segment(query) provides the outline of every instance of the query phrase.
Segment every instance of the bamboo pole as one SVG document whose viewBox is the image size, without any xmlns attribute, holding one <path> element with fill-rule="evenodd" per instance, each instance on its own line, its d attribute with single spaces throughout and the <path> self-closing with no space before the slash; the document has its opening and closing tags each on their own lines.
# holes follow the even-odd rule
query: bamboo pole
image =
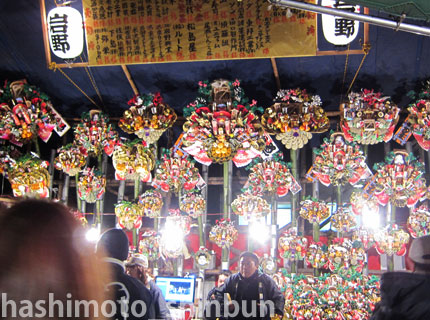
<svg viewBox="0 0 430 320">
<path fill-rule="evenodd" d="M 53 197 L 52 193 L 53 191 L 53 184 L 55 171 L 54 168 L 54 163 L 55 159 L 56 151 L 55 149 L 51 149 L 51 153 L 50 158 L 49 167 L 48 171 L 50 175 L 49 192 L 49 198 L 52 199 Z"/>
<path fill-rule="evenodd" d="M 81 199 L 80 199 L 78 190 L 79 188 L 79 176 L 78 172 L 75 176 L 76 195 L 77 201 L 77 207 L 80 212 L 84 212 L 82 210 L 82 204 Z M 69 181 L 68 183 L 66 179 L 67 185 L 65 183 L 64 189 L 68 189 L 68 187 Z M 63 193 L 64 195 L 64 190 Z M 67 197 L 66 200 L 67 202 Z M 67 191 L 68 193 L 68 190 Z"/>
<path fill-rule="evenodd" d="M 64 205 L 67 205 L 68 201 L 68 197 L 70 181 L 70 177 L 68 174 L 64 174 L 65 177 L 64 182 L 64 187 L 63 185 L 61 200 Z M 78 209 L 80 212 L 80 205 L 78 202 L 77 207 L 78 205 Z M 79 200 L 79 197 L 78 198 Z"/>
<path fill-rule="evenodd" d="M 223 184 L 223 218 L 228 220 L 229 216 L 229 205 L 228 201 L 229 185 L 229 168 L 231 160 L 223 163 L 223 179 L 224 183 Z M 222 270 L 228 270 L 229 268 L 229 249 L 227 248 L 223 248 L 222 251 L 222 255 L 221 266 Z"/>
<path fill-rule="evenodd" d="M 290 156 L 292 164 L 292 166 L 291 170 L 294 177 L 297 181 L 301 181 L 298 179 L 297 164 L 297 158 L 298 154 L 296 150 L 292 149 L 290 149 Z M 291 222 L 293 227 L 297 227 L 297 198 L 296 194 L 292 194 L 292 217 Z"/>
</svg>

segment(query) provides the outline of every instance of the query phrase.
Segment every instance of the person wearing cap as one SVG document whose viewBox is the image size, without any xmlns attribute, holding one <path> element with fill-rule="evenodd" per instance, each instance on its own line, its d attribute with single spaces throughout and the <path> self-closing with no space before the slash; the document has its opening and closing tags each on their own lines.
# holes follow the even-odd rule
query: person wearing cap
<svg viewBox="0 0 430 320">
<path fill-rule="evenodd" d="M 239 272 L 230 276 L 218 290 L 224 294 L 229 300 L 228 312 L 223 315 L 215 315 L 219 317 L 227 315 L 229 319 L 271 319 L 271 317 L 282 318 L 284 313 L 285 298 L 277 286 L 273 279 L 259 270 L 259 260 L 257 255 L 251 252 L 244 252 L 240 255 L 239 264 Z"/>
<path fill-rule="evenodd" d="M 414 265 L 413 272 L 388 272 L 382 275 L 381 280 L 381 300 L 376 306 L 372 316 L 370 320 L 398 320 L 407 320 L 430 319 L 430 234 L 413 240 L 409 250 L 409 257 L 412 261 Z"/>
<path fill-rule="evenodd" d="M 127 274 L 141 281 L 149 290 L 151 294 L 152 300 L 152 304 L 154 308 L 155 318 L 158 319 L 171 319 L 171 315 L 164 297 L 161 290 L 148 275 L 148 259 L 146 255 L 140 254 L 134 254 L 131 258 L 126 264 Z"/>
<path fill-rule="evenodd" d="M 147 288 L 138 280 L 126 274 L 124 262 L 128 258 L 129 244 L 127 236 L 123 230 L 119 229 L 110 229 L 103 233 L 98 241 L 96 251 L 100 254 L 104 255 L 103 261 L 109 264 L 113 280 L 106 284 L 106 290 L 112 293 L 115 298 L 116 304 L 116 314 L 112 319 L 124 320 L 145 319 L 154 319 L 151 294 Z"/>
</svg>

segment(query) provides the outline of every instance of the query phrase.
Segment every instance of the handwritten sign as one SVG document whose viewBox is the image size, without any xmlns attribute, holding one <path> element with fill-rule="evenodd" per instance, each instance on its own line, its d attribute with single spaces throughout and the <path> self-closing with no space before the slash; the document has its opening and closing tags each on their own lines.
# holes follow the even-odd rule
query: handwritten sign
<svg viewBox="0 0 430 320">
<path fill-rule="evenodd" d="M 90 65 L 138 64 L 148 63 L 256 58 L 299 56 L 311 56 L 316 54 L 316 17 L 314 13 L 296 10 L 287 15 L 285 10 L 277 7 L 272 7 L 265 1 L 244 0 L 240 2 L 236 0 L 83 0 L 83 4 L 89 61 Z"/>
</svg>

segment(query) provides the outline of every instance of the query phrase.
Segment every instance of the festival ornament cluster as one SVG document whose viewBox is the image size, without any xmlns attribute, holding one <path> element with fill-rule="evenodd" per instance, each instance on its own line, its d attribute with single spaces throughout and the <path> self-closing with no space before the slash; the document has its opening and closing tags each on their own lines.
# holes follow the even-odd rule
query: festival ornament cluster
<svg viewBox="0 0 430 320">
<path fill-rule="evenodd" d="M 98 171 L 95 168 L 87 167 L 82 170 L 83 171 L 79 174 L 78 189 L 78 195 L 80 199 L 89 203 L 94 203 L 98 200 L 102 199 L 105 192 L 106 182 L 106 178 Z"/>
<path fill-rule="evenodd" d="M 162 196 L 158 191 L 154 190 L 148 190 L 143 193 L 144 194 L 139 195 L 138 202 L 141 212 L 141 214 L 150 218 L 156 218 L 161 216 L 161 210 L 163 205 L 163 201 Z"/>
<path fill-rule="evenodd" d="M 160 93 L 151 94 L 141 95 L 137 95 L 128 101 L 129 109 L 125 111 L 119 121 L 119 127 L 128 134 L 136 134 L 139 138 L 144 140 L 148 145 L 156 143 L 164 132 L 173 125 L 177 118 L 175 111 L 168 105 L 164 103 Z"/>
<path fill-rule="evenodd" d="M 375 92 L 372 90 L 363 89 L 360 93 L 352 92 L 348 95 L 348 102 L 341 104 L 341 126 L 347 140 L 351 142 L 353 141 L 358 143 L 367 145 L 391 141 L 395 127 L 399 119 L 399 113 L 400 109 L 394 104 L 388 96 L 382 96 L 382 92 Z"/>
<path fill-rule="evenodd" d="M 307 220 L 311 223 L 319 223 L 326 219 L 330 216 L 330 209 L 328 205 L 323 201 L 321 201 L 315 198 L 309 197 L 300 202 L 301 209 L 299 213 L 302 218 Z"/>
<path fill-rule="evenodd" d="M 256 162 L 251 168 L 251 172 L 248 177 L 248 179 L 244 187 L 246 191 L 252 194 L 261 196 L 264 194 L 277 195 L 281 197 L 285 196 L 290 190 L 294 194 L 298 193 L 301 189 L 301 187 L 292 174 L 288 165 L 279 159 L 275 157 L 261 161 Z"/>
<path fill-rule="evenodd" d="M 11 82 L 6 81 L 4 86 L 0 90 L 0 139 L 7 140 L 16 145 L 21 146 L 31 141 L 38 136 L 45 142 L 49 140 L 53 130 L 61 137 L 70 127 L 52 105 L 47 95 L 34 86 L 28 85 L 24 79 L 19 81 Z"/>
<path fill-rule="evenodd" d="M 348 207 L 339 207 L 337 211 L 332 215 L 331 220 L 331 224 L 337 231 L 342 232 L 349 232 L 353 229 L 357 227 L 357 224 L 354 216 L 350 214 L 350 211 Z"/>
<path fill-rule="evenodd" d="M 412 134 L 420 146 L 420 147 L 427 151 L 430 149 L 430 80 L 427 80 L 425 87 L 416 97 L 415 92 L 410 92 L 408 95 L 417 100 L 408 106 L 408 110 L 409 114 L 402 126 L 395 134 L 395 141 L 402 145 L 404 145 Z"/>
<path fill-rule="evenodd" d="M 174 155 L 169 149 L 162 156 L 157 166 L 154 179 L 152 183 L 152 186 L 165 192 L 173 191 L 176 195 L 182 192 L 190 192 L 196 188 L 200 189 L 206 185 L 200 174 L 197 167 L 195 167 L 194 161 L 188 159 L 188 157 L 181 157 L 175 153 Z"/>
<path fill-rule="evenodd" d="M 115 180 L 139 180 L 143 182 L 149 182 L 152 178 L 151 170 L 153 170 L 155 166 L 155 157 L 152 148 L 145 147 L 140 140 L 137 139 L 132 141 L 124 141 L 116 145 L 112 156 L 112 160 L 115 171 Z"/>
<path fill-rule="evenodd" d="M 321 242 L 316 242 L 312 241 L 309 245 L 305 256 L 305 264 L 309 267 L 315 268 L 317 269 L 322 268 L 326 265 L 328 257 L 327 256 L 327 246 Z"/>
<path fill-rule="evenodd" d="M 386 157 L 384 162 L 374 164 L 375 175 L 365 188 L 365 190 L 369 189 L 376 198 L 380 204 L 385 206 L 390 201 L 395 207 L 412 207 L 421 199 L 426 195 L 426 182 L 424 176 L 424 164 L 416 159 L 413 155 L 401 150 L 390 152 Z"/>
<path fill-rule="evenodd" d="M 147 230 L 142 234 L 142 238 L 139 242 L 139 252 L 147 256 L 149 261 L 157 261 L 160 256 L 160 237 L 155 230 Z"/>
<path fill-rule="evenodd" d="M 234 226 L 230 219 L 222 219 L 216 221 L 216 225 L 211 228 L 209 235 L 209 240 L 213 242 L 221 248 L 228 248 L 233 245 L 233 243 L 237 240 L 238 236 L 238 231 Z"/>
<path fill-rule="evenodd" d="M 379 213 L 379 207 L 378 200 L 374 197 L 370 198 L 363 192 L 354 191 L 351 195 L 350 199 L 351 207 L 352 212 L 356 215 L 360 215 L 365 211 L 371 212 L 373 214 L 378 215 Z"/>
<path fill-rule="evenodd" d="M 408 218 L 407 223 L 407 228 L 410 234 L 414 238 L 418 238 L 430 234 L 430 213 L 428 209 L 427 205 L 422 205 L 417 208 L 413 209 Z"/>
<path fill-rule="evenodd" d="M 180 199 L 179 209 L 187 213 L 190 217 L 194 218 L 198 218 L 200 216 L 205 212 L 206 208 L 206 200 L 199 194 L 198 194 L 190 192 L 185 194 L 181 195 Z"/>
<path fill-rule="evenodd" d="M 83 146 L 89 154 L 93 154 L 97 157 L 104 150 L 105 153 L 110 156 L 114 150 L 115 145 L 118 140 L 118 134 L 114 129 L 112 125 L 108 123 L 109 121 L 108 116 L 99 110 L 90 110 L 92 111 L 82 113 L 81 121 L 74 129 L 75 138 L 74 142 L 78 145 Z"/>
<path fill-rule="evenodd" d="M 366 253 L 364 249 L 358 243 L 354 243 L 350 240 L 346 238 L 335 238 L 332 244 L 328 246 L 328 261 L 327 265 L 329 270 L 335 273 L 344 275 L 362 273 L 365 263 L 366 257 Z"/>
<path fill-rule="evenodd" d="M 281 274 L 275 275 L 280 284 L 286 300 L 284 310 L 287 319 L 307 320 L 336 319 L 366 320 L 370 318 L 377 302 L 380 300 L 380 285 L 378 276 L 367 276 L 359 274 L 353 276 L 347 275 L 327 274 L 317 277 L 294 274 L 288 274 L 284 268 Z"/>
<path fill-rule="evenodd" d="M 199 81 L 199 96 L 194 102 L 189 104 L 183 112 L 187 119 L 183 127 L 184 133 L 183 140 L 184 150 L 190 154 L 200 163 L 209 165 L 213 162 L 222 163 L 232 160 L 236 166 L 241 167 L 247 165 L 252 159 L 261 154 L 266 144 L 264 136 L 264 131 L 255 112 L 258 108 L 254 99 L 250 105 L 238 80 L 232 82 L 225 80 L 217 80 L 211 83 L 204 81 Z"/>
<path fill-rule="evenodd" d="M 266 109 L 261 119 L 261 122 L 266 132 L 272 135 L 276 134 L 276 138 L 282 142 L 286 148 L 295 150 L 303 147 L 311 138 L 313 133 L 321 133 L 329 130 L 329 120 L 325 112 L 321 106 L 322 102 L 318 95 L 310 95 L 304 90 L 298 89 L 279 90 L 274 100 L 276 103 Z"/>
<path fill-rule="evenodd" d="M 61 170 L 62 171 L 70 176 L 74 176 L 79 173 L 86 164 L 86 159 L 88 155 L 86 149 L 73 143 L 71 143 L 61 147 L 57 150 L 58 155 L 55 159 L 54 166 L 57 170 Z"/>
<path fill-rule="evenodd" d="M 286 259 L 290 261 L 294 261 L 303 260 L 306 256 L 307 252 L 308 242 L 307 238 L 298 234 L 297 228 L 291 228 L 286 231 L 279 237 L 278 244 L 278 248 L 280 257 Z"/>
<path fill-rule="evenodd" d="M 127 201 L 121 201 L 115 205 L 115 214 L 118 219 L 118 223 L 121 228 L 130 230 L 135 229 L 139 229 L 142 225 L 142 221 L 141 210 L 137 204 Z"/>
<path fill-rule="evenodd" d="M 407 249 L 407 245 L 409 242 L 410 237 L 408 233 L 399 228 L 398 224 L 392 224 L 381 230 L 374 235 L 375 243 L 375 247 L 379 255 L 386 254 L 390 256 L 395 255 L 402 256 L 406 254 Z"/>
<path fill-rule="evenodd" d="M 241 193 L 231 204 L 231 208 L 234 213 L 239 216 L 243 216 L 247 220 L 255 221 L 269 214 L 271 211 L 270 207 L 266 200 L 258 196 L 253 195 L 248 193 Z"/>
<path fill-rule="evenodd" d="M 331 184 L 335 186 L 348 184 L 355 185 L 360 179 L 365 179 L 372 174 L 365 161 L 365 157 L 359 145 L 353 142 L 346 141 L 343 133 L 336 132 L 330 135 L 330 139 L 324 138 L 324 142 L 321 148 L 315 151 L 316 157 L 312 167 L 309 170 L 307 177 L 311 180 L 318 179 L 323 185 L 328 186 Z"/>
<path fill-rule="evenodd" d="M 49 197 L 50 175 L 47 169 L 49 165 L 48 161 L 43 161 L 37 157 L 36 157 L 31 154 L 27 154 L 15 160 L 11 161 L 8 172 L 8 179 L 11 185 L 14 197 L 38 197 L 45 198 Z"/>
</svg>

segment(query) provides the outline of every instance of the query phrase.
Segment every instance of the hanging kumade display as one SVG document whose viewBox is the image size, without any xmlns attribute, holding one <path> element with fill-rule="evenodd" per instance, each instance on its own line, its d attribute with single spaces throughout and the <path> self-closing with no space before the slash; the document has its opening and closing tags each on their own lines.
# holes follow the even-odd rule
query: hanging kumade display
<svg viewBox="0 0 430 320">
<path fill-rule="evenodd" d="M 112 160 L 115 171 L 115 180 L 139 180 L 143 182 L 149 182 L 152 178 L 151 170 L 153 170 L 155 166 L 155 157 L 152 149 L 144 146 L 140 140 L 137 139 L 133 141 L 122 142 L 115 146 L 115 149 L 112 155 Z"/>
<path fill-rule="evenodd" d="M 177 118 L 175 111 L 168 105 L 164 103 L 160 93 L 154 93 L 156 94 L 138 95 L 128 101 L 129 109 L 125 111 L 119 121 L 119 127 L 124 131 L 130 134 L 136 134 L 139 138 L 144 140 L 148 145 L 156 143 L 164 132 L 173 125 Z"/>
<path fill-rule="evenodd" d="M 266 132 L 272 135 L 276 134 L 276 138 L 284 144 L 286 148 L 295 150 L 303 147 L 311 138 L 313 133 L 321 133 L 329 130 L 329 120 L 324 110 L 321 106 L 321 98 L 317 95 L 310 95 L 304 90 L 298 89 L 279 90 L 274 100 L 276 103 L 266 109 L 262 117 L 261 122 Z"/>
<path fill-rule="evenodd" d="M 194 254 L 194 260 L 195 264 L 198 268 L 203 270 L 208 268 L 210 264 L 212 257 L 212 255 L 206 247 L 201 246 L 198 251 Z"/>
<path fill-rule="evenodd" d="M 106 178 L 99 172 L 93 168 L 88 167 L 83 169 L 79 175 L 78 190 L 78 195 L 80 199 L 89 203 L 94 203 L 98 200 L 102 199 L 105 192 L 106 182 Z"/>
<path fill-rule="evenodd" d="M 267 215 L 271 212 L 270 207 L 266 200 L 259 196 L 255 196 L 251 194 L 247 193 L 243 193 L 238 196 L 231 204 L 232 212 L 239 216 L 243 216 L 248 220 L 257 220 Z"/>
<path fill-rule="evenodd" d="M 371 173 L 365 161 L 365 157 L 359 145 L 353 142 L 346 141 L 343 133 L 339 132 L 331 134 L 330 139 L 324 138 L 324 143 L 321 148 L 316 150 L 315 153 L 317 154 L 314 162 L 307 175 L 310 180 L 318 179 L 323 185 L 328 186 L 331 184 L 335 186 L 340 185 L 345 185 L 347 182 L 354 186 L 360 179 L 365 179 L 371 175 Z"/>
<path fill-rule="evenodd" d="M 191 218 L 186 215 L 182 215 L 178 209 L 170 209 L 168 218 L 166 216 L 166 221 L 164 227 L 164 231 L 160 240 L 160 246 L 161 252 L 165 257 L 170 258 L 176 258 L 182 255 L 186 249 L 186 246 L 184 242 L 184 237 L 189 234 L 191 226 Z"/>
<path fill-rule="evenodd" d="M 75 138 L 75 143 L 84 147 L 88 153 L 93 154 L 97 156 L 104 150 L 105 153 L 110 156 L 114 150 L 115 145 L 118 139 L 118 134 L 114 129 L 112 125 L 108 124 L 109 120 L 108 116 L 99 110 L 90 110 L 92 111 L 82 113 L 81 122 L 74 128 Z"/>
<path fill-rule="evenodd" d="M 179 206 L 182 211 L 186 212 L 189 216 L 193 218 L 197 218 L 202 215 L 205 211 L 206 207 L 206 201 L 201 195 L 194 193 L 186 193 L 186 194 L 180 196 L 180 202 Z"/>
<path fill-rule="evenodd" d="M 61 137 L 71 128 L 54 108 L 49 100 L 48 96 L 40 91 L 37 87 L 28 85 L 26 80 L 12 82 L 5 82 L 4 86 L 0 91 L 0 139 L 8 140 L 12 143 L 19 146 L 26 143 L 30 142 L 33 138 L 39 136 L 45 143 L 49 140 L 53 130 Z"/>
<path fill-rule="evenodd" d="M 331 224 L 337 231 L 342 232 L 348 232 L 355 228 L 356 228 L 357 224 L 355 219 L 353 215 L 350 214 L 350 212 L 349 208 L 345 207 L 339 207 L 336 212 L 332 215 L 331 220 Z"/>
<path fill-rule="evenodd" d="M 295 261 L 302 260 L 306 257 L 308 245 L 308 241 L 306 237 L 298 235 L 297 228 L 293 227 L 284 232 L 279 238 L 278 243 L 278 249 L 280 257 L 291 261 Z"/>
<path fill-rule="evenodd" d="M 38 158 L 32 155 L 25 155 L 11 162 L 8 172 L 8 179 L 11 185 L 14 197 L 38 197 L 45 198 L 49 197 L 50 174 L 47 169 L 49 163 Z"/>
<path fill-rule="evenodd" d="M 206 185 L 200 174 L 197 167 L 195 167 L 195 162 L 187 158 L 189 157 L 179 157 L 176 153 L 172 155 L 172 151 L 168 150 L 161 157 L 160 161 L 157 161 L 157 166 L 154 179 L 152 183 L 152 186 L 165 192 L 173 191 L 177 195 L 181 192 L 190 192 L 196 188 L 200 189 Z"/>
<path fill-rule="evenodd" d="M 418 238 L 430 234 L 430 213 L 428 209 L 427 205 L 422 205 L 417 208 L 413 209 L 408 218 L 407 223 L 407 228 L 410 234 L 414 238 Z"/>
<path fill-rule="evenodd" d="M 394 225 L 390 225 L 376 233 L 374 237 L 375 241 L 375 247 L 379 255 L 386 254 L 390 256 L 395 254 L 399 256 L 405 255 L 407 250 L 407 245 L 409 242 L 410 237 L 408 233 L 399 228 L 397 224 L 392 224 Z"/>
<path fill-rule="evenodd" d="M 211 83 L 199 81 L 199 96 L 194 102 L 189 104 L 183 112 L 187 119 L 183 127 L 184 133 L 183 140 L 184 150 L 193 156 L 196 161 L 209 166 L 212 162 L 222 163 L 232 160 L 239 167 L 247 165 L 252 159 L 261 154 L 266 145 L 266 141 L 264 137 L 264 131 L 255 112 L 258 110 L 255 99 L 249 104 L 238 79 L 233 82 L 225 80 L 217 80 Z"/>
<path fill-rule="evenodd" d="M 146 192 L 141 195 L 139 195 L 138 201 L 138 205 L 142 213 L 142 215 L 152 218 L 156 218 L 161 216 L 161 210 L 163 205 L 163 201 L 162 196 L 158 191 L 154 190 L 147 190 Z"/>
<path fill-rule="evenodd" d="M 372 90 L 363 89 L 360 93 L 351 92 L 348 96 L 348 101 L 341 104 L 340 112 L 341 116 L 341 126 L 345 135 L 345 139 L 351 142 L 353 141 L 358 143 L 367 145 L 390 141 L 392 139 L 394 130 L 399 118 L 399 113 L 400 109 L 394 104 L 388 96 L 382 96 L 382 92 L 375 92 Z"/>
<path fill-rule="evenodd" d="M 362 192 L 354 191 L 351 195 L 350 200 L 352 212 L 356 215 L 360 215 L 365 211 L 371 212 L 373 214 L 378 215 L 379 213 L 379 207 L 378 200 L 374 197 L 373 197 L 369 199 L 366 194 Z"/>
<path fill-rule="evenodd" d="M 430 149 L 430 80 L 427 80 L 425 87 L 417 96 L 413 91 L 408 94 L 415 102 L 409 105 L 408 110 L 409 114 L 402 126 L 398 130 L 395 135 L 395 141 L 402 145 L 404 145 L 409 139 L 412 134 L 418 143 L 424 150 L 429 151 Z"/>
<path fill-rule="evenodd" d="M 308 246 L 308 250 L 306 252 L 305 259 L 305 263 L 308 267 L 317 268 L 321 268 L 325 266 L 327 262 L 328 257 L 327 256 L 327 246 L 323 244 L 320 242 L 313 242 Z"/>
<path fill-rule="evenodd" d="M 149 261 L 157 261 L 160 256 L 160 238 L 156 231 L 154 230 L 147 230 L 142 234 L 142 238 L 139 243 L 139 252 L 147 256 Z"/>
<path fill-rule="evenodd" d="M 57 170 L 61 170 L 65 173 L 71 176 L 74 176 L 80 172 L 86 163 L 87 152 L 85 148 L 71 143 L 61 147 L 57 150 L 58 154 L 55 159 L 54 166 Z"/>
<path fill-rule="evenodd" d="M 261 158 L 255 160 L 256 163 L 250 168 L 251 172 L 248 177 L 248 179 L 244 187 L 246 191 L 252 194 L 261 196 L 264 194 L 277 195 L 281 197 L 285 196 L 290 190 L 294 194 L 298 193 L 301 189 L 300 185 L 294 177 L 289 169 L 289 165 L 281 160 L 281 158 L 276 155 L 274 157 L 264 160 L 263 162 Z"/>
<path fill-rule="evenodd" d="M 10 168 L 15 164 L 16 160 L 22 156 L 21 152 L 14 146 L 12 145 L 8 145 L 6 146 L 1 146 L 0 149 L 0 174 L 1 174 L 7 177 L 7 174 Z"/>
<path fill-rule="evenodd" d="M 330 209 L 324 201 L 321 201 L 315 198 L 308 197 L 299 203 L 301 207 L 299 212 L 301 217 L 307 220 L 311 223 L 319 223 L 326 219 L 330 216 Z"/>
<path fill-rule="evenodd" d="M 213 242 L 218 246 L 222 248 L 228 248 L 233 245 L 233 243 L 237 240 L 238 236 L 238 230 L 234 227 L 232 222 L 228 219 L 222 219 L 216 221 L 216 225 L 211 228 L 209 235 L 209 240 Z"/>
<path fill-rule="evenodd" d="M 352 241 L 346 238 L 337 238 L 333 240 L 333 242 L 328 248 L 328 267 L 332 272 L 344 275 L 362 273 L 366 258 L 364 249 L 359 247 L 354 247 Z"/>
<path fill-rule="evenodd" d="M 355 243 L 359 245 L 366 251 L 374 247 L 375 242 L 374 238 L 374 234 L 367 229 L 362 227 L 355 229 L 352 235 L 352 239 Z"/>
<path fill-rule="evenodd" d="M 118 219 L 118 223 L 121 228 L 125 229 L 132 230 L 133 228 L 138 229 L 142 226 L 142 221 L 141 210 L 137 204 L 126 201 L 121 201 L 115 205 L 115 213 Z"/>
<path fill-rule="evenodd" d="M 412 153 L 410 154 L 403 150 L 390 152 L 385 158 L 385 162 L 375 164 L 373 168 L 377 171 L 374 176 L 364 189 L 369 196 L 375 196 L 380 204 L 385 206 L 390 201 L 395 207 L 412 207 L 421 199 L 426 195 L 426 182 L 424 176 L 424 164 L 416 159 Z"/>
</svg>

